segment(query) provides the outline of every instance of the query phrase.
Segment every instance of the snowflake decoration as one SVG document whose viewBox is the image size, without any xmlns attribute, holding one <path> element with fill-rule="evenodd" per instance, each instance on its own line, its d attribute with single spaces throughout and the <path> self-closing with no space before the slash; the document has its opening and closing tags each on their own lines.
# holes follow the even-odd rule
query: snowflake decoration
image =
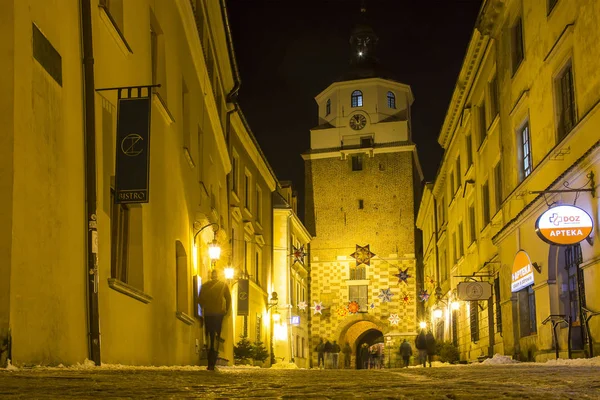
<svg viewBox="0 0 600 400">
<path fill-rule="evenodd" d="M 403 300 L 404 304 L 409 304 L 411 299 L 409 295 L 406 293 L 404 293 L 402 297 L 402 302 Z"/>
<path fill-rule="evenodd" d="M 353 314 L 357 313 L 358 312 L 360 308 L 359 304 L 355 301 L 353 301 L 348 304 L 348 311 Z"/>
<path fill-rule="evenodd" d="M 388 289 L 380 289 L 380 293 L 378 296 L 381 300 L 383 303 L 390 302 L 393 295 L 390 288 L 386 288 Z"/>
<path fill-rule="evenodd" d="M 421 290 L 421 292 L 419 294 L 419 298 L 422 302 L 426 302 L 429 299 L 430 295 L 427 290 Z"/>
<path fill-rule="evenodd" d="M 370 245 L 367 245 L 363 247 L 357 244 L 356 246 L 356 250 L 353 254 L 349 255 L 356 260 L 356 266 L 360 265 L 361 264 L 370 265 L 370 259 L 376 255 L 370 251 Z"/>
<path fill-rule="evenodd" d="M 426 279 L 426 283 L 430 286 L 435 287 L 435 283 L 436 283 L 434 278 L 431 276 L 427 276 Z"/>
<path fill-rule="evenodd" d="M 293 248 L 294 250 L 292 254 L 294 258 L 293 264 L 297 262 L 303 265 L 304 265 L 304 259 L 306 255 L 306 253 L 304 250 L 304 246 L 299 247 L 301 248 L 296 248 L 295 245 Z"/>
<path fill-rule="evenodd" d="M 348 312 L 348 309 L 345 307 L 338 307 L 337 312 L 338 315 L 342 317 L 346 316 Z"/>
<path fill-rule="evenodd" d="M 317 313 L 322 315 L 322 310 L 326 308 L 322 304 L 322 302 L 318 302 L 314 301 L 314 306 L 310 308 L 314 310 L 314 315 L 318 314 Z"/>
<path fill-rule="evenodd" d="M 395 276 L 398 278 L 398 283 L 405 282 L 403 283 L 407 284 L 407 279 L 412 277 L 409 275 L 408 270 L 409 269 L 408 267 L 403 271 L 399 269 L 399 273 L 397 274 L 392 275 Z"/>
<path fill-rule="evenodd" d="M 398 325 L 400 321 L 400 318 L 398 314 L 391 314 L 389 318 L 388 319 L 390 323 L 390 325 Z"/>
<path fill-rule="evenodd" d="M 308 304 L 304 301 L 302 301 L 298 303 L 298 307 L 301 311 L 305 311 L 308 306 Z"/>
</svg>

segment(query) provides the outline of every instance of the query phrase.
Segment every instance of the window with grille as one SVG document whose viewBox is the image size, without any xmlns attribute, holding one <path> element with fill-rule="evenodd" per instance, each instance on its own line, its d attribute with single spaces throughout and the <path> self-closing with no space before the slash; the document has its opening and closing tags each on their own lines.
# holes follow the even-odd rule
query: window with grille
<svg viewBox="0 0 600 400">
<path fill-rule="evenodd" d="M 359 312 L 368 312 L 368 285 L 350 285 L 349 288 L 349 302 L 356 301 L 360 307 Z"/>
<path fill-rule="evenodd" d="M 350 279 L 353 280 L 362 280 L 366 279 L 366 268 L 364 264 L 355 267 L 351 267 L 350 270 Z"/>
<path fill-rule="evenodd" d="M 351 107 L 362 107 L 363 105 L 363 95 L 361 91 L 360 90 L 356 90 L 352 92 L 351 99 Z"/>
<path fill-rule="evenodd" d="M 478 301 L 470 301 L 470 324 L 471 342 L 475 342 L 479 341 L 479 318 Z"/>
<path fill-rule="evenodd" d="M 522 18 L 518 18 L 515 22 L 512 28 L 511 33 L 511 51 L 512 71 L 513 75 L 517 70 L 524 58 L 524 42 L 523 27 Z"/>
<path fill-rule="evenodd" d="M 579 266 L 582 261 L 582 256 L 580 243 L 572 246 L 568 246 L 565 250 L 565 268 L 568 272 L 569 311 L 572 321 L 580 321 L 579 296 L 581 294 L 581 306 L 586 307 L 584 274 Z"/>
<path fill-rule="evenodd" d="M 390 90 L 387 94 L 387 99 L 388 107 L 394 109 L 396 108 L 395 96 Z"/>
<path fill-rule="evenodd" d="M 351 155 L 352 171 L 362 171 L 363 169 L 363 160 L 361 155 L 353 155 L 352 157 Z"/>
<path fill-rule="evenodd" d="M 575 125 L 576 121 L 576 113 L 574 92 L 573 81 L 572 66 L 569 64 L 561 73 L 556 80 L 557 111 L 558 125 L 558 139 L 559 141 L 566 137 Z"/>
<path fill-rule="evenodd" d="M 115 190 L 111 188 L 111 277 L 128 284 L 128 256 L 129 234 L 130 213 L 129 208 L 126 204 L 115 204 Z"/>
</svg>

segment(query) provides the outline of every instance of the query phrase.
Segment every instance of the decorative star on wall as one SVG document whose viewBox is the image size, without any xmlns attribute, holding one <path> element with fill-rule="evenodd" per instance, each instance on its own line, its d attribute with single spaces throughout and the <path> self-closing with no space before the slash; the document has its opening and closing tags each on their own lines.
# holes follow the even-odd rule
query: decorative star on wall
<svg viewBox="0 0 600 400">
<path fill-rule="evenodd" d="M 322 315 L 322 310 L 326 308 L 322 304 L 322 302 L 320 302 L 314 301 L 314 306 L 310 308 L 314 310 L 314 315 L 318 314 L 317 313 Z"/>
<path fill-rule="evenodd" d="M 357 313 L 360 309 L 360 305 L 355 301 L 351 301 L 348 305 L 348 311 L 353 314 Z"/>
<path fill-rule="evenodd" d="M 298 303 L 298 307 L 301 311 L 305 311 L 308 306 L 308 304 L 304 301 L 302 301 Z"/>
<path fill-rule="evenodd" d="M 407 284 L 407 279 L 412 277 L 410 276 L 408 272 L 409 268 L 407 267 L 404 271 L 400 269 L 398 274 L 394 274 L 393 276 L 396 276 L 398 279 L 398 283 L 405 282 L 403 283 Z"/>
<path fill-rule="evenodd" d="M 338 315 L 342 317 L 346 316 L 348 312 L 348 309 L 346 307 L 342 306 L 340 307 L 338 307 L 337 312 Z"/>
<path fill-rule="evenodd" d="M 300 248 L 296 248 L 294 245 L 292 256 L 294 257 L 293 264 L 297 262 L 303 265 L 304 265 L 304 261 L 306 254 L 304 250 L 304 246 L 300 246 Z"/>
<path fill-rule="evenodd" d="M 434 287 L 435 287 L 435 279 L 431 276 L 427 276 L 425 281 L 429 286 Z"/>
<path fill-rule="evenodd" d="M 405 291 L 402 296 L 402 300 L 404 304 L 409 304 L 411 300 L 411 298 Z"/>
<path fill-rule="evenodd" d="M 375 307 L 375 303 L 371 303 L 369 307 L 371 308 L 369 309 L 374 309 Z"/>
<path fill-rule="evenodd" d="M 349 256 L 355 258 L 356 262 L 356 266 L 360 265 L 361 264 L 370 265 L 370 260 L 376 255 L 370 251 L 370 245 L 367 245 L 363 247 L 357 244 L 356 247 L 356 251 Z"/>
<path fill-rule="evenodd" d="M 400 321 L 400 318 L 398 314 L 391 314 L 389 318 L 388 319 L 390 323 L 390 325 L 398 325 Z"/>
<path fill-rule="evenodd" d="M 386 302 L 390 302 L 393 295 L 390 288 L 386 288 L 388 289 L 380 289 L 380 293 L 378 296 L 384 304 Z"/>
<path fill-rule="evenodd" d="M 419 297 L 420 301 L 425 302 L 429 299 L 430 295 L 427 290 L 421 290 L 419 294 Z"/>
</svg>

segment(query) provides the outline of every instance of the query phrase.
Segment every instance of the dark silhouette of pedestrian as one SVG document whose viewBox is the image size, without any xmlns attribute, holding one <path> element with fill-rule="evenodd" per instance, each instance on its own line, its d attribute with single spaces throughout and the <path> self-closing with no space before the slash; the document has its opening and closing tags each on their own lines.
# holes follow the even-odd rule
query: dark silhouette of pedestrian
<svg viewBox="0 0 600 400">
<path fill-rule="evenodd" d="M 363 369 L 368 369 L 369 365 L 369 355 L 370 357 L 369 349 L 367 343 L 363 343 L 360 350 L 360 362 L 361 364 Z"/>
<path fill-rule="evenodd" d="M 336 343 L 338 342 L 334 340 L 334 341 L 332 345 L 332 368 L 337 369 L 339 368 L 339 354 L 341 350 L 340 346 Z"/>
<path fill-rule="evenodd" d="M 409 342 L 405 339 L 404 338 L 403 342 L 400 347 L 400 353 L 403 359 L 404 363 L 404 367 L 408 367 L 410 362 L 410 358 L 412 355 L 412 348 Z"/>
<path fill-rule="evenodd" d="M 426 335 L 426 350 L 429 367 L 431 367 L 432 359 L 433 355 L 435 355 L 436 351 L 436 341 L 430 329 Z"/>
<path fill-rule="evenodd" d="M 325 367 L 326 368 L 331 368 L 332 364 L 332 345 L 329 340 L 326 340 L 325 344 L 324 345 Z"/>
<path fill-rule="evenodd" d="M 420 363 L 425 367 L 426 367 L 427 355 L 427 351 L 426 336 L 424 330 L 421 330 L 415 341 L 415 346 L 419 352 L 419 363 Z"/>
<path fill-rule="evenodd" d="M 215 341 L 221 342 L 222 340 L 220 336 L 221 332 L 223 318 L 229 311 L 231 304 L 231 295 L 227 284 L 218 280 L 216 270 L 211 271 L 211 280 L 203 285 L 202 285 L 198 300 L 202 308 L 205 322 L 205 329 L 209 336 L 210 344 L 208 354 L 208 370 L 214 370 L 217 361 L 219 344 L 215 345 Z"/>
<path fill-rule="evenodd" d="M 325 364 L 324 357 L 324 345 L 323 340 L 321 337 L 319 344 L 316 346 L 315 351 L 317 352 L 318 356 L 318 367 L 320 368 L 324 368 Z"/>
<path fill-rule="evenodd" d="M 344 368 L 348 369 L 350 366 L 351 356 L 352 350 L 348 342 L 346 342 L 342 350 L 342 351 L 344 355 Z"/>
</svg>

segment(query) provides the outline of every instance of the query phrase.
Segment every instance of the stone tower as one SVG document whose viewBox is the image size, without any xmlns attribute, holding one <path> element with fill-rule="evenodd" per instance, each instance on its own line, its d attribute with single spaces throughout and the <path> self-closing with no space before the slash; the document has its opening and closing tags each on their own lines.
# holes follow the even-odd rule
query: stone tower
<svg viewBox="0 0 600 400">
<path fill-rule="evenodd" d="M 311 277 L 310 300 L 312 319 L 311 337 L 313 350 L 321 338 L 337 341 L 342 347 L 347 340 L 353 349 L 353 366 L 362 367 L 356 350 L 364 343 L 374 345 L 382 340 L 397 348 L 402 338 L 415 337 L 418 327 L 416 304 L 420 301 L 416 285 L 418 273 L 415 255 L 418 241 L 415 224 L 415 213 L 422 176 L 415 145 L 411 139 L 411 122 L 410 107 L 414 100 L 410 87 L 394 80 L 382 69 L 375 55 L 375 48 L 378 39 L 366 20 L 366 13 L 363 7 L 360 22 L 356 24 L 350 39 L 352 55 L 348 72 L 316 96 L 319 125 L 310 130 L 310 149 L 302 155 L 305 161 L 306 193 L 306 227 L 315 236 L 310 246 Z M 315 353 L 313 363 L 317 362 Z"/>
</svg>

